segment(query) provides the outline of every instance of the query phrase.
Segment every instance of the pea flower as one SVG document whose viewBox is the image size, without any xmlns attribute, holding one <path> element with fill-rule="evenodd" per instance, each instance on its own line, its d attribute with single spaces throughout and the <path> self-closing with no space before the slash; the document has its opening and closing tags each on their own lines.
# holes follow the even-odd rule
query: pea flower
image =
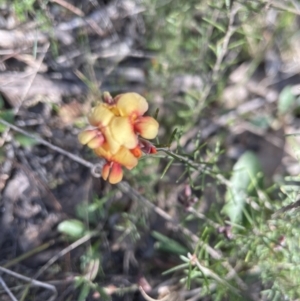
<svg viewBox="0 0 300 301">
<path fill-rule="evenodd" d="M 142 152 L 149 153 L 156 153 L 155 147 L 145 139 L 152 139 L 157 136 L 159 124 L 155 119 L 149 116 L 143 116 L 148 109 L 148 104 L 145 98 L 136 93 L 125 93 L 112 98 L 108 92 L 104 92 L 104 102 L 97 105 L 91 112 L 88 117 L 89 122 L 93 128 L 84 131 L 78 135 L 80 143 L 85 144 L 89 147 L 94 150 L 95 154 L 106 159 L 107 163 L 103 166 L 102 175 L 103 178 L 113 184 L 121 181 L 123 174 L 121 166 L 131 169 L 137 165 L 138 159 L 142 156 Z"/>
</svg>

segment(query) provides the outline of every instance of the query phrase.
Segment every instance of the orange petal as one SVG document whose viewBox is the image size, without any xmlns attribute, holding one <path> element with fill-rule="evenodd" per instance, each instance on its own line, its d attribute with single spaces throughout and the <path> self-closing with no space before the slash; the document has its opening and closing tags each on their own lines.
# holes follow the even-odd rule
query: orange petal
<svg viewBox="0 0 300 301">
<path fill-rule="evenodd" d="M 137 137 L 133 130 L 133 127 L 128 117 L 117 117 L 113 118 L 109 126 L 109 128 L 111 132 L 112 137 L 114 140 L 116 142 L 121 146 L 131 149 L 137 146 L 138 142 Z"/>
<path fill-rule="evenodd" d="M 99 132 L 97 136 L 88 142 L 87 145 L 89 148 L 94 149 L 102 146 L 105 140 L 103 134 Z"/>
<path fill-rule="evenodd" d="M 125 166 L 127 169 L 131 169 L 137 165 L 138 164 L 138 160 L 127 148 L 121 147 L 119 151 L 114 155 L 112 157 L 112 161 L 113 161 L 120 164 L 121 165 Z"/>
<path fill-rule="evenodd" d="M 156 154 L 157 152 L 157 150 L 155 146 L 151 146 L 150 153 L 151 154 Z"/>
<path fill-rule="evenodd" d="M 105 180 L 107 180 L 110 173 L 111 163 L 107 163 L 103 166 L 102 171 L 102 178 Z"/>
<path fill-rule="evenodd" d="M 80 143 L 84 145 L 88 143 L 90 141 L 97 136 L 98 132 L 98 130 L 96 129 L 92 130 L 86 130 L 82 132 L 78 135 L 78 139 Z"/>
<path fill-rule="evenodd" d="M 144 98 L 140 95 L 136 93 L 127 93 L 116 96 L 116 106 L 119 110 L 121 116 L 132 116 L 130 115 L 135 114 L 138 116 L 142 116 L 148 109 L 148 104 L 145 98 Z"/>
<path fill-rule="evenodd" d="M 117 163 L 113 162 L 111 168 L 109 176 L 109 181 L 111 184 L 115 184 L 121 181 L 123 177 L 123 171 L 121 165 Z"/>
<path fill-rule="evenodd" d="M 130 151 L 136 158 L 140 158 L 142 156 L 142 152 L 140 147 L 138 146 L 136 147 L 135 148 L 130 150 Z"/>
<path fill-rule="evenodd" d="M 108 105 L 101 103 L 94 108 L 88 117 L 88 119 L 91 125 L 99 127 L 103 127 L 108 125 L 111 120 L 114 116 L 113 112 L 112 111 L 109 107 Z"/>
<path fill-rule="evenodd" d="M 134 127 L 135 131 L 139 133 L 143 138 L 148 139 L 152 139 L 156 137 L 158 133 L 159 124 L 158 123 L 155 119 L 149 116 L 145 116 L 147 117 L 139 117 L 134 124 Z"/>
</svg>

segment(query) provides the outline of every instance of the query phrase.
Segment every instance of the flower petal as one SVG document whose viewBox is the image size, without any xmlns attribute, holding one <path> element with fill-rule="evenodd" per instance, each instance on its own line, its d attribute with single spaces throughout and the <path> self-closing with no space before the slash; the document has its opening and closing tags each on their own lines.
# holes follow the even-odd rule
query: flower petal
<svg viewBox="0 0 300 301">
<path fill-rule="evenodd" d="M 102 103 L 93 108 L 93 109 L 91 113 L 88 117 L 88 119 L 91 125 L 99 127 L 104 127 L 108 125 L 111 120 L 114 116 L 114 114 L 108 105 Z"/>
<path fill-rule="evenodd" d="M 140 146 L 135 147 L 134 149 L 130 149 L 130 151 L 136 158 L 140 158 L 142 156 L 142 152 Z"/>
<path fill-rule="evenodd" d="M 157 152 L 157 150 L 155 146 L 152 146 L 150 150 L 150 154 L 156 154 Z"/>
<path fill-rule="evenodd" d="M 92 130 L 86 130 L 82 132 L 78 135 L 78 139 L 80 143 L 84 145 L 88 143 L 90 141 L 97 136 L 98 132 L 97 128 Z"/>
<path fill-rule="evenodd" d="M 121 181 L 123 177 L 123 171 L 121 165 L 117 163 L 113 162 L 111 168 L 109 176 L 109 181 L 111 184 L 115 184 Z"/>
<path fill-rule="evenodd" d="M 116 117 L 114 118 L 113 118 L 109 126 L 109 128 L 111 132 L 112 137 L 116 143 L 117 142 L 120 145 L 125 147 L 131 149 L 137 146 L 138 142 L 137 137 L 133 130 L 133 126 L 130 122 L 129 118 L 127 117 Z"/>
<path fill-rule="evenodd" d="M 103 166 L 102 171 L 102 178 L 105 180 L 107 180 L 110 172 L 111 164 L 112 163 L 107 163 Z"/>
<path fill-rule="evenodd" d="M 159 124 L 158 123 L 155 119 L 149 116 L 145 116 L 147 117 L 139 117 L 134 124 L 134 127 L 135 131 L 139 133 L 143 138 L 148 139 L 152 139 L 156 137 L 158 133 Z"/>
<path fill-rule="evenodd" d="M 116 100 L 116 107 L 117 107 L 119 111 L 121 116 L 130 116 L 134 114 L 136 114 L 136 116 L 142 116 L 148 109 L 148 104 L 145 98 L 144 98 L 140 95 L 136 93 L 127 93 L 119 95 L 115 98 Z"/>
<path fill-rule="evenodd" d="M 104 137 L 100 131 L 97 136 L 88 142 L 87 145 L 89 148 L 94 149 L 102 146 L 105 140 Z"/>
<path fill-rule="evenodd" d="M 120 164 L 121 165 L 125 166 L 127 169 L 131 169 L 137 165 L 138 164 L 138 160 L 127 148 L 121 147 L 119 151 L 114 155 L 112 157 L 112 161 L 113 161 Z"/>
<path fill-rule="evenodd" d="M 111 129 L 111 126 L 107 126 L 107 127 L 102 128 L 102 131 L 104 135 L 105 139 L 107 143 L 108 149 L 111 153 L 112 154 L 114 154 L 118 152 L 121 146 L 120 142 L 114 138 L 114 134 L 113 136 Z"/>
<path fill-rule="evenodd" d="M 156 154 L 157 152 L 157 150 L 155 146 L 147 140 L 141 139 L 140 137 L 139 141 L 139 145 L 141 149 L 141 151 L 147 154 Z"/>
<path fill-rule="evenodd" d="M 98 156 L 104 158 L 108 161 L 111 161 L 112 155 L 110 151 L 109 146 L 107 143 L 104 143 L 101 147 L 94 149 L 94 153 Z"/>
</svg>

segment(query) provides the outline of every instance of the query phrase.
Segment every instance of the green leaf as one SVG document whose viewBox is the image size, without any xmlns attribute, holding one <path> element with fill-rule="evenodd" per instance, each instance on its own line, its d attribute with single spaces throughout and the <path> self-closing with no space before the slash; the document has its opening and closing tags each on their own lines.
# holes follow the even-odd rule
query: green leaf
<svg viewBox="0 0 300 301">
<path fill-rule="evenodd" d="M 215 55 L 217 55 L 217 50 L 215 45 L 211 44 L 208 45 L 210 49 L 214 52 Z"/>
<path fill-rule="evenodd" d="M 14 118 L 14 114 L 12 110 L 3 110 L 5 111 L 0 111 L 0 118 L 1 118 L 6 121 L 10 123 L 13 123 Z M 0 124 L 0 133 L 6 131 L 4 130 L 8 127 L 4 126 L 6 125 Z"/>
<path fill-rule="evenodd" d="M 156 248 L 162 251 L 166 252 L 180 255 L 189 253 L 188 252 L 188 250 L 186 248 L 176 241 L 167 237 L 160 233 L 155 231 L 152 231 L 151 234 L 158 242 L 155 244 Z"/>
<path fill-rule="evenodd" d="M 4 101 L 2 96 L 1 95 L 0 93 L 0 110 L 3 109 L 4 105 Z"/>
<path fill-rule="evenodd" d="M 168 163 L 163 171 L 161 176 L 160 179 L 162 179 L 165 175 L 166 173 L 173 163 L 175 159 L 173 157 Z"/>
<path fill-rule="evenodd" d="M 85 226 L 82 222 L 78 220 L 73 219 L 71 220 L 66 220 L 62 222 L 58 225 L 58 231 L 74 238 L 78 238 L 82 236 L 84 234 L 85 230 Z"/>
<path fill-rule="evenodd" d="M 245 39 L 241 39 L 236 41 L 235 41 L 229 44 L 228 49 L 233 49 L 239 46 L 246 44 L 246 40 Z"/>
<path fill-rule="evenodd" d="M 96 277 L 98 273 L 100 265 L 100 261 L 99 258 L 93 258 L 95 259 L 91 259 L 86 265 L 85 270 L 85 278 L 89 281 L 93 281 Z"/>
<path fill-rule="evenodd" d="M 240 223 L 242 219 L 244 209 L 246 204 L 246 200 L 248 196 L 252 196 L 256 193 L 256 188 L 262 186 L 261 167 L 257 157 L 253 152 L 247 151 L 241 156 L 234 166 L 232 174 L 230 181 L 232 187 L 228 187 L 225 197 L 226 204 L 223 208 L 222 212 L 227 215 L 230 219 L 232 223 Z"/>
<path fill-rule="evenodd" d="M 179 129 L 175 128 L 171 135 L 169 140 L 168 145 L 172 145 L 171 144 L 175 138 L 176 135 L 178 130 Z"/>
<path fill-rule="evenodd" d="M 21 134 L 16 134 L 15 133 L 14 138 L 17 142 L 19 142 L 20 145 L 24 147 L 30 147 L 36 145 L 38 142 L 34 139 L 25 135 Z"/>
<path fill-rule="evenodd" d="M 295 101 L 295 96 L 292 92 L 292 88 L 290 86 L 286 86 L 281 92 L 279 96 L 278 107 L 278 112 L 281 116 L 282 115 L 288 112 L 293 105 Z"/>
<path fill-rule="evenodd" d="M 87 296 L 88 296 L 91 289 L 91 288 L 88 282 L 86 282 L 82 285 L 78 299 L 78 301 L 83 301 L 87 300 Z"/>
<path fill-rule="evenodd" d="M 203 17 L 202 20 L 205 21 L 221 31 L 221 32 L 225 33 L 226 32 L 226 28 L 222 25 L 212 20 L 205 17 Z"/>
<path fill-rule="evenodd" d="M 229 0 L 225 0 L 226 9 L 229 11 L 231 6 L 231 1 Z"/>
</svg>

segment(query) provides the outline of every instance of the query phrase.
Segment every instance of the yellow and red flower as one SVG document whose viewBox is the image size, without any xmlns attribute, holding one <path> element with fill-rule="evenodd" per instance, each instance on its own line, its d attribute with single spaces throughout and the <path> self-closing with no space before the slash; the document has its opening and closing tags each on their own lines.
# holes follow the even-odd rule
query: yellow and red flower
<svg viewBox="0 0 300 301">
<path fill-rule="evenodd" d="M 107 91 L 104 95 L 104 102 L 96 106 L 88 116 L 89 123 L 95 128 L 83 131 L 78 137 L 81 144 L 85 144 L 92 149 L 100 157 L 105 158 L 107 162 L 104 166 L 102 172 L 102 177 L 106 180 L 108 179 L 110 183 L 118 183 L 122 178 L 123 174 L 121 166 L 131 169 L 137 165 L 138 159 L 142 154 L 142 150 L 146 153 L 156 153 L 155 147 L 145 139 L 152 139 L 157 136 L 159 124 L 155 119 L 149 116 L 142 116 L 148 109 L 148 104 L 145 98 L 136 93 L 130 93 L 120 94 L 113 99 Z"/>
</svg>

